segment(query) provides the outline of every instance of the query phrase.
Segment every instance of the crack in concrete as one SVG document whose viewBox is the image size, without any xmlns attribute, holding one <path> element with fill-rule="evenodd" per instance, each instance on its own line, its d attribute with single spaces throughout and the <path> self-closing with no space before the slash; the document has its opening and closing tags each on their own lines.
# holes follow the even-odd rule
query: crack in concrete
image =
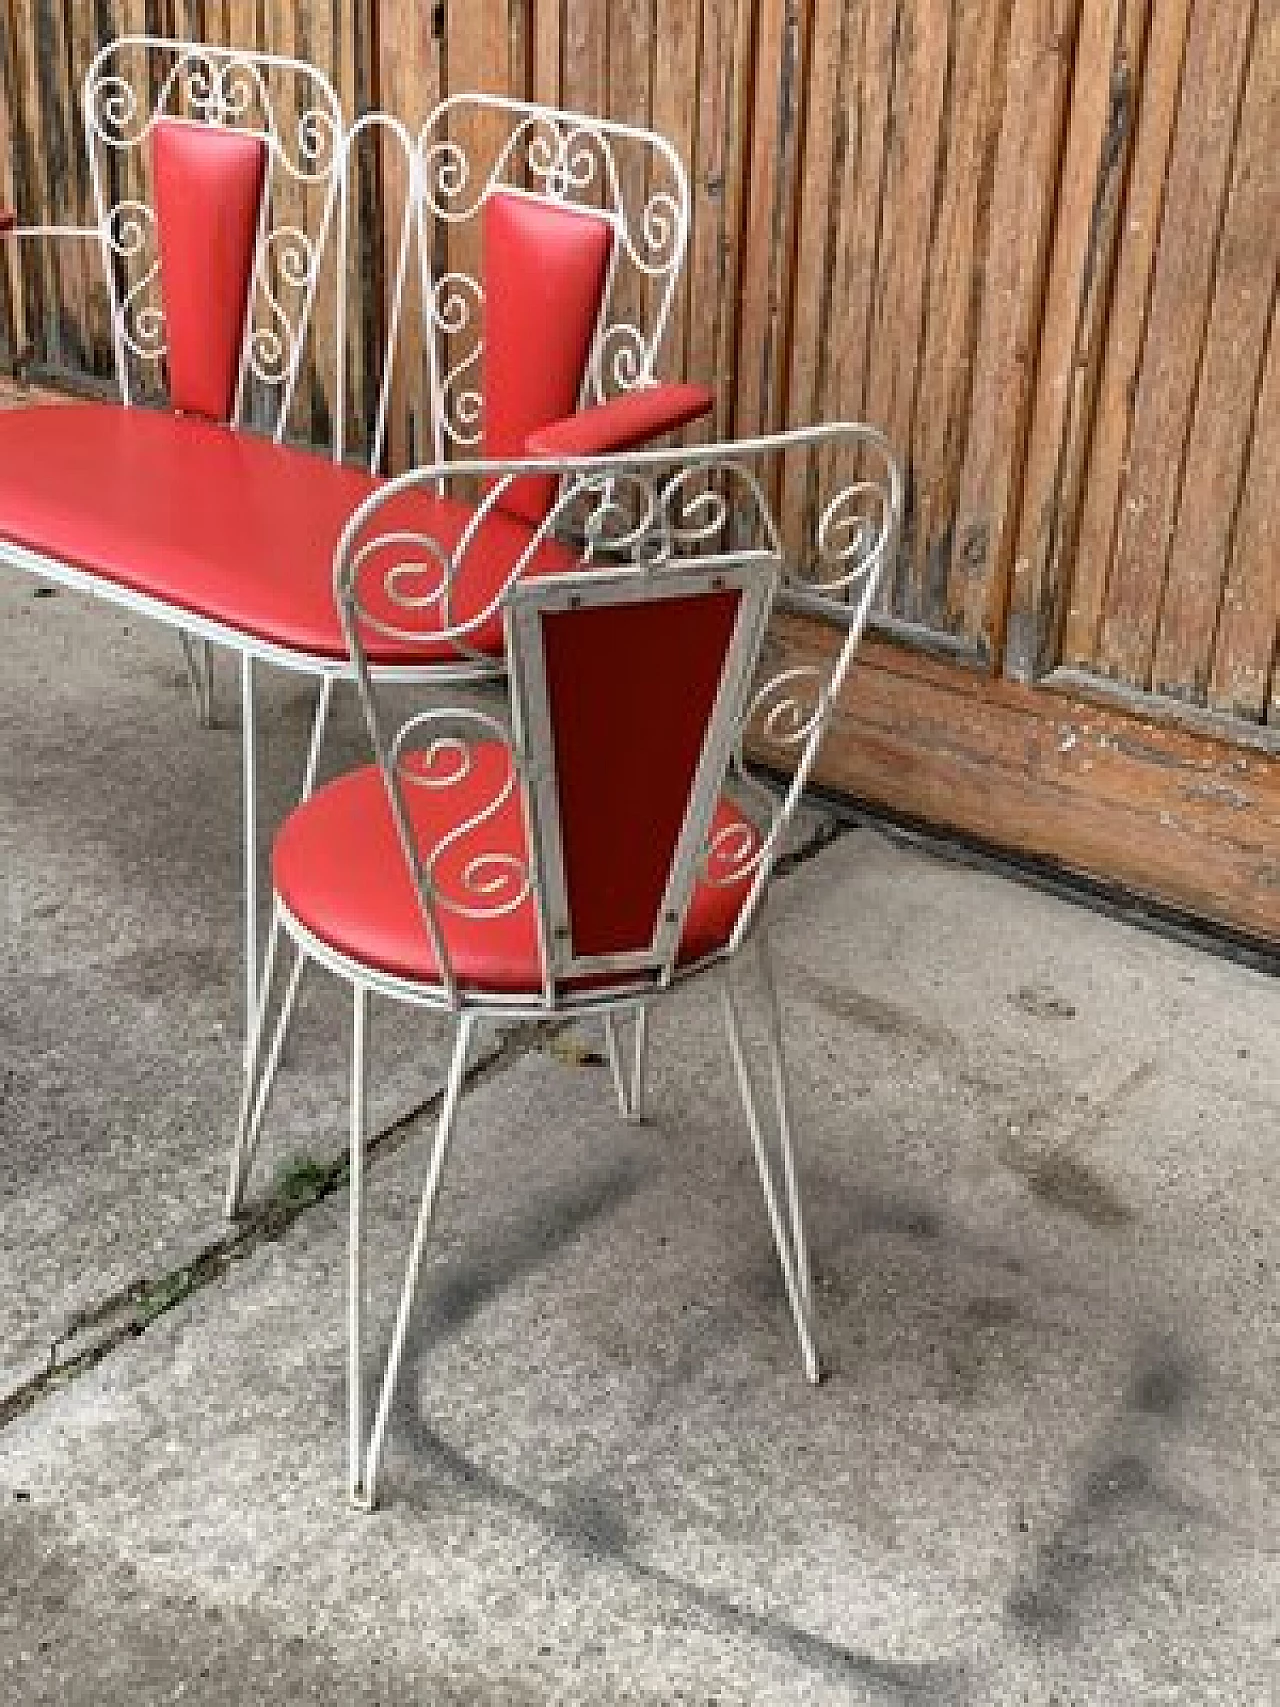
<svg viewBox="0 0 1280 1707">
<path fill-rule="evenodd" d="M 347 1181 L 350 1159 L 344 1153 L 327 1163 L 308 1163 L 283 1175 L 265 1200 L 246 1212 L 225 1236 L 207 1245 L 189 1260 L 155 1277 L 142 1277 L 76 1314 L 50 1344 L 47 1366 L 0 1398 L 0 1431 L 34 1407 L 41 1398 L 89 1372 L 120 1346 L 142 1336 L 156 1320 L 227 1274 L 233 1266 L 267 1245 L 279 1242 L 307 1210 L 335 1194 Z M 568 1021 L 517 1023 L 503 1032 L 498 1041 L 467 1073 L 465 1087 L 471 1090 L 534 1052 L 555 1044 Z M 444 1095 L 443 1086 L 408 1113 L 367 1140 L 365 1157 L 370 1163 L 394 1153 L 407 1141 L 418 1121 L 438 1110 Z M 88 1342 L 67 1356 L 59 1353 L 83 1337 Z"/>
</svg>

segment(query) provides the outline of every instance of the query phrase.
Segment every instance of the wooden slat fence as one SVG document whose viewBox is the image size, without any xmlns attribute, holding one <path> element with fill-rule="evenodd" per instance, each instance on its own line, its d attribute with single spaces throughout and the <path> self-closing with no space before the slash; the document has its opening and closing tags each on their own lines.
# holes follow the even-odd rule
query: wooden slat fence
<svg viewBox="0 0 1280 1707">
<path fill-rule="evenodd" d="M 1086 678 L 1280 727 L 1276 656 L 1280 576 L 1280 352 L 1273 334 L 1280 254 L 1280 0 L 383 0 L 99 0 L 95 6 L 0 0 L 0 193 L 32 221 L 88 215 L 76 90 L 102 34 L 147 27 L 309 55 L 333 78 L 349 111 L 385 104 L 416 128 L 441 94 L 481 86 L 656 125 L 675 141 L 692 170 L 694 223 L 687 271 L 663 366 L 716 388 L 715 433 L 752 433 L 792 422 L 861 414 L 885 426 L 910 471 L 908 522 L 882 621 L 898 639 L 1022 681 Z M 0 267 L 0 355 L 67 380 L 109 372 L 106 306 L 94 256 L 31 250 L 21 273 Z M 351 288 L 362 331 L 348 355 L 352 426 L 365 418 L 390 270 L 396 162 L 376 146 L 361 167 Z M 400 464 L 424 450 L 419 347 L 411 342 L 395 385 L 390 448 Z M 302 410 L 319 430 L 333 404 L 332 376 L 314 375 Z M 802 473 L 781 494 L 789 525 L 798 528 L 813 494 Z"/>
</svg>

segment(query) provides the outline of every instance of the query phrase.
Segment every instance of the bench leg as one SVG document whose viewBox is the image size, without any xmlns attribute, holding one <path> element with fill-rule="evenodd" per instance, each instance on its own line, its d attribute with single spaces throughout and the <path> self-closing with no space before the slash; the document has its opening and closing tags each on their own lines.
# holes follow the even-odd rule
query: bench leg
<svg viewBox="0 0 1280 1707">
<path fill-rule="evenodd" d="M 307 959 L 304 949 L 297 945 L 285 986 L 269 1048 L 262 1058 L 282 923 L 278 902 L 274 908 L 261 977 L 258 1006 L 245 1064 L 243 1089 L 225 1204 L 226 1218 L 233 1219 L 239 1214 L 252 1167 L 263 1122 L 271 1097 Z"/>
<path fill-rule="evenodd" d="M 314 789 L 334 684 L 331 676 L 326 675 L 321 678 L 300 799 L 306 802 Z"/>
<path fill-rule="evenodd" d="M 181 632 L 179 637 L 198 722 L 202 728 L 208 729 L 213 727 L 213 704 L 212 648 L 209 641 Z"/>
</svg>

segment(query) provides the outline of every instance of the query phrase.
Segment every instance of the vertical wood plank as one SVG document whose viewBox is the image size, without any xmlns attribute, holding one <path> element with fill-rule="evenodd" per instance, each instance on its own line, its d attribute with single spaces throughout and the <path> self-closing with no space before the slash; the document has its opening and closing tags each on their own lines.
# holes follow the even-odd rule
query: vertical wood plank
<svg viewBox="0 0 1280 1707">
<path fill-rule="evenodd" d="M 1148 323 L 1098 661 L 1104 673 L 1144 688 L 1149 680 L 1211 295 L 1213 267 L 1221 226 L 1253 8 L 1252 0 L 1196 0 L 1192 15 Z"/>
<path fill-rule="evenodd" d="M 785 414 L 785 389 L 794 243 L 799 201 L 798 186 L 812 0 L 761 0 L 756 44 L 744 259 L 741 294 L 740 346 L 733 431 L 740 437 L 769 431 Z"/>
<path fill-rule="evenodd" d="M 656 0 L 654 69 L 650 121 L 654 129 L 672 144 L 693 181 L 699 81 L 700 11 L 687 0 Z M 658 359 L 658 370 L 663 377 L 680 378 L 686 371 L 688 322 L 692 269 L 687 261 L 672 302 L 671 314 Z M 646 312 L 647 324 L 652 324 L 654 306 L 652 299 Z"/>
<path fill-rule="evenodd" d="M 1276 278 L 1280 268 L 1280 0 L 1260 0 L 1233 164 L 1231 189 L 1216 261 L 1212 306 L 1165 589 L 1152 681 L 1154 690 L 1202 700 L 1212 667 L 1214 636 L 1249 446 L 1254 403 L 1261 386 Z"/>
<path fill-rule="evenodd" d="M 1176 117 L 1191 0 L 1154 0 L 1140 89 L 1132 166 L 1124 207 L 1115 281 L 1105 331 L 1105 349 L 1083 489 L 1061 652 L 1064 663 L 1089 667 L 1094 663 L 1100 636 L 1136 388 L 1146 330 L 1148 301 L 1160 230 L 1166 168 Z"/>
<path fill-rule="evenodd" d="M 533 73 L 532 0 L 508 0 L 508 91 L 514 98 L 532 99 Z"/>
<path fill-rule="evenodd" d="M 607 98 L 610 14 L 608 0 L 565 0 L 563 11 L 562 56 L 562 100 L 567 108 L 589 114 L 604 112 Z"/>
<path fill-rule="evenodd" d="M 270 54 L 307 60 L 310 52 L 311 9 L 296 9 L 268 1 L 265 10 L 265 47 Z M 283 70 L 273 70 L 266 78 L 285 158 L 297 165 L 298 122 L 302 109 L 302 92 L 297 78 Z M 311 234 L 308 188 L 292 173 L 277 163 L 271 182 L 271 221 L 275 228 L 289 227 Z M 311 413 L 314 379 L 311 348 L 303 351 L 303 366 L 294 396 L 288 428 L 291 435 L 309 440 L 316 429 Z M 300 306 L 300 293 L 290 289 L 283 280 L 276 255 L 271 287 L 292 321 Z M 264 423 L 274 427 L 279 393 L 273 386 L 270 415 Z M 260 297 L 256 305 L 260 326 L 267 326 L 267 305 Z"/>
<path fill-rule="evenodd" d="M 12 0 L 12 54 L 16 109 L 22 118 L 14 139 L 17 215 L 24 224 L 44 224 L 58 218 L 50 196 L 43 99 L 38 68 L 37 0 Z M 56 363 L 60 356 L 59 322 L 61 307 L 61 291 L 54 244 L 43 242 L 24 243 L 21 258 L 25 278 L 27 327 L 36 361 Z"/>
<path fill-rule="evenodd" d="M 607 104 L 605 110 L 611 118 L 647 129 L 651 119 L 655 13 L 654 0 L 611 0 Z M 615 150 L 615 159 L 628 227 L 638 229 L 649 191 L 647 150 L 623 145 Z M 613 322 L 643 327 L 647 312 L 647 293 L 642 275 L 623 257 L 616 270 L 611 293 L 610 317 Z M 617 389 L 606 375 L 606 389 Z"/>
<path fill-rule="evenodd" d="M 973 385 L 970 428 L 962 470 L 956 549 L 949 586 L 950 614 L 958 632 L 992 663 L 1000 658 L 1024 461 L 1026 424 L 1040 332 L 1047 255 L 1079 0 L 1017 0 L 1012 20 L 1004 107 L 992 195 L 990 239 L 984 261 L 984 297 Z"/>
<path fill-rule="evenodd" d="M 716 403 L 712 419 L 693 430 L 696 437 L 725 437 L 731 429 L 737 366 L 738 289 L 741 267 L 752 21 L 749 0 L 703 0 L 696 145 L 692 181 L 693 223 L 689 257 L 691 315 L 686 363 L 687 377 L 715 391 Z"/>
<path fill-rule="evenodd" d="M 837 219 L 830 313 L 819 398 L 819 416 L 828 419 L 868 417 L 867 387 L 890 138 L 890 99 L 900 31 L 900 10 L 897 0 L 870 0 L 859 8 L 859 27 L 851 28 L 841 83 L 847 116 L 847 143 L 836 191 Z M 828 452 L 818 456 L 820 486 L 829 492 L 854 472 L 843 453 Z"/>
<path fill-rule="evenodd" d="M 91 7 L 69 8 L 69 76 L 74 106 L 75 127 L 70 149 L 75 201 L 72 217 L 83 227 L 96 226 L 98 218 L 84 137 L 82 94 L 83 80 L 102 41 Z M 95 375 L 106 379 L 114 374 L 114 351 L 111 332 L 110 299 L 100 250 L 95 244 L 79 244 L 84 277 L 86 318 L 84 326 L 86 366 Z"/>
<path fill-rule="evenodd" d="M 837 187 L 850 141 L 843 87 L 854 10 L 851 0 L 816 0 L 813 21 L 814 52 L 806 108 L 804 158 L 795 252 L 804 260 L 796 265 L 793 295 L 792 337 L 787 390 L 789 423 L 802 424 L 818 420 L 832 298 L 838 203 Z M 803 538 L 807 513 L 813 500 L 813 459 L 789 459 L 784 474 L 781 512 L 783 535 L 794 551 Z"/>
<path fill-rule="evenodd" d="M 982 257 L 988 243 L 1002 96 L 1005 82 L 1012 0 L 959 0 L 953 26 L 953 52 L 936 232 L 931 260 L 919 394 L 915 406 L 909 462 L 913 503 L 912 573 L 917 621 L 943 629 L 982 305 Z"/>
<path fill-rule="evenodd" d="M 1030 680 L 1056 662 L 1065 587 L 1053 574 L 1064 565 L 1058 549 L 1072 527 L 1072 452 L 1086 428 L 1102 352 L 1097 334 L 1109 293 L 1131 124 L 1132 72 L 1129 54 L 1142 51 L 1149 0 L 1083 0 L 1034 402 L 1032 407 L 1019 536 L 1013 572 L 1004 668 L 1015 679 Z"/>
<path fill-rule="evenodd" d="M 562 105 L 563 0 L 532 0 L 532 93 L 535 102 L 554 107 Z"/>
<path fill-rule="evenodd" d="M 1253 437 L 1230 568 L 1225 588 L 1208 699 L 1213 708 L 1259 722 L 1267 713 L 1268 675 L 1273 671 L 1280 617 L 1280 340 L 1276 326 L 1276 298 L 1273 286 L 1269 348 L 1262 388 L 1253 425 Z M 1270 721 L 1280 721 L 1273 700 Z"/>
<path fill-rule="evenodd" d="M 867 410 L 908 466 L 935 221 L 945 98 L 949 83 L 950 21 L 948 6 L 930 5 L 902 11 L 890 112 L 890 129 L 867 391 Z M 912 576 L 915 478 L 912 470 L 897 573 L 886 579 L 883 601 L 911 620 L 921 615 L 920 588 Z"/>
<path fill-rule="evenodd" d="M 14 72 L 13 27 L 10 0 L 0 0 L 0 205 L 11 210 L 20 208 L 15 169 L 15 153 L 21 117 Z M 17 245 L 0 243 L 0 356 L 12 363 L 25 348 L 28 338 L 21 258 Z"/>
<path fill-rule="evenodd" d="M 379 102 L 383 109 L 401 118 L 415 138 L 442 95 L 440 44 L 433 32 L 428 10 L 412 0 L 379 0 L 378 65 Z M 423 333 L 423 307 L 416 278 L 409 279 L 398 351 L 393 352 L 392 384 L 388 430 L 388 466 L 397 471 L 432 456 L 429 381 L 426 369 L 427 346 Z M 397 143 L 388 140 L 381 154 L 382 275 L 384 282 L 383 322 L 388 317 L 397 261 L 401 217 L 407 190 L 407 164 Z"/>
</svg>

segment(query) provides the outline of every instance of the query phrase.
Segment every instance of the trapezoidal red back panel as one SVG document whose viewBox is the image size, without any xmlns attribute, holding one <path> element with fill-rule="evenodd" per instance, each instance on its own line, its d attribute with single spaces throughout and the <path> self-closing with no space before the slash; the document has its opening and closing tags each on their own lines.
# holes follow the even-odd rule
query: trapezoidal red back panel
<svg viewBox="0 0 1280 1707">
<path fill-rule="evenodd" d="M 521 193 L 491 191 L 483 209 L 483 255 L 485 306 L 483 365 L 484 457 L 494 459 L 526 456 L 529 434 L 572 413 L 577 405 L 604 295 L 615 238 L 613 225 L 601 215 Z M 501 507 L 536 526 L 545 518 L 554 500 L 556 479 L 529 478 L 514 483 L 501 499 Z"/>
<path fill-rule="evenodd" d="M 234 408 L 250 290 L 252 286 L 267 153 L 262 137 L 203 124 L 167 119 L 156 122 L 152 137 L 161 291 L 166 330 L 170 399 L 174 409 L 229 422 Z"/>
<path fill-rule="evenodd" d="M 543 649 L 559 805 L 561 847 L 574 955 L 578 957 L 647 951 L 653 941 L 739 613 L 741 595 L 735 588 L 542 614 Z"/>
</svg>

